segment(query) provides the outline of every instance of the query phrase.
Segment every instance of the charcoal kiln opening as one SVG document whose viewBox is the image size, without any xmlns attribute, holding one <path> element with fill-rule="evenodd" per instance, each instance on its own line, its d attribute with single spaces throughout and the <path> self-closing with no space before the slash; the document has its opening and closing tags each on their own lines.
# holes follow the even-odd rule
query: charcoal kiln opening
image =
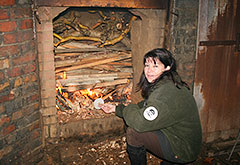
<svg viewBox="0 0 240 165">
<path fill-rule="evenodd" d="M 105 118 L 111 116 L 94 107 L 94 102 L 97 98 L 101 98 L 105 102 L 110 102 L 117 105 L 120 103 L 126 105 L 130 103 L 131 99 L 133 72 L 132 64 L 130 30 L 132 21 L 136 20 L 138 18 L 125 9 L 103 8 L 69 8 L 53 19 L 54 50 L 54 54 L 56 78 L 56 102 L 57 114 L 59 123 L 63 124 L 68 122 L 89 119 Z"/>
<path fill-rule="evenodd" d="M 47 6 L 39 7 L 37 17 L 39 21 L 36 27 L 36 34 L 38 38 L 38 46 L 41 93 L 41 112 L 43 119 L 43 130 L 45 138 L 51 141 L 57 137 L 75 137 L 79 138 L 85 136 L 91 137 L 95 135 L 113 135 L 113 132 L 122 133 L 124 129 L 124 121 L 113 114 L 105 114 L 100 110 L 93 108 L 94 100 L 101 97 L 106 102 L 111 102 L 115 104 L 124 103 L 124 104 L 135 103 L 141 100 L 141 96 L 136 91 L 131 89 L 136 89 L 143 67 L 142 60 L 144 53 L 153 48 L 159 47 L 163 47 L 165 36 L 166 14 L 166 10 L 161 8 L 146 9 L 144 8 L 123 8 L 103 7 L 99 8 L 82 6 L 72 7 L 73 5 L 60 6 L 53 3 L 51 7 Z M 52 1 L 43 1 L 46 3 L 52 3 Z"/>
</svg>

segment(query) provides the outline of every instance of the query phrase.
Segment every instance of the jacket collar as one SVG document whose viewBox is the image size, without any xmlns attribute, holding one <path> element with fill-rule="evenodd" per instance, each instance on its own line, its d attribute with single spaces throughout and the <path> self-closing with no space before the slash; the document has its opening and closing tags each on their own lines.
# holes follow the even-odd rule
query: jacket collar
<svg viewBox="0 0 240 165">
<path fill-rule="evenodd" d="M 166 76 L 164 77 L 158 82 L 156 82 L 158 83 L 154 85 L 151 90 L 152 91 L 160 86 L 161 86 L 167 83 L 172 83 L 172 81 Z"/>
</svg>

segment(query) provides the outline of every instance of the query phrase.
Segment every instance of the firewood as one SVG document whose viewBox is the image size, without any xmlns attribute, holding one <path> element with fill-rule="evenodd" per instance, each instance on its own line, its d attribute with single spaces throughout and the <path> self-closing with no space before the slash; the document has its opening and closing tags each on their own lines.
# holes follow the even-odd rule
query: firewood
<svg viewBox="0 0 240 165">
<path fill-rule="evenodd" d="M 100 65 L 91 67 L 91 69 L 102 71 L 113 72 L 119 72 L 120 70 L 115 67 L 111 65 L 108 65 L 104 64 L 106 65 Z"/>
<path fill-rule="evenodd" d="M 132 16 L 131 20 L 130 20 L 128 28 L 123 31 L 119 36 L 111 40 L 109 40 L 105 41 L 102 45 L 99 46 L 102 47 L 103 47 L 107 45 L 113 45 L 118 42 L 122 40 L 125 35 L 129 32 L 131 27 L 132 21 L 136 20 L 138 18 L 136 16 Z"/>
<path fill-rule="evenodd" d="M 81 65 L 87 63 L 92 62 L 98 59 L 105 59 L 111 57 L 111 56 L 113 57 L 117 54 L 107 55 L 108 54 L 100 55 L 90 55 L 75 53 L 77 54 L 73 53 L 70 53 L 72 54 L 67 53 L 66 55 L 77 56 L 81 55 L 81 57 L 77 57 L 73 59 L 68 60 L 64 60 L 63 58 L 63 60 L 55 61 L 55 66 L 56 68 L 70 66 L 77 65 Z"/>
<path fill-rule="evenodd" d="M 60 44 L 70 40 L 87 40 L 94 41 L 103 42 L 100 38 L 92 37 L 78 36 L 80 37 L 70 36 L 69 36 L 65 38 L 60 37 L 59 39 L 61 40 L 59 41 L 55 44 L 53 45 L 56 47 Z M 54 36 L 56 36 L 58 35 L 54 33 Z"/>
<path fill-rule="evenodd" d="M 68 86 L 68 84 L 77 83 L 85 82 L 85 84 L 88 84 L 94 82 L 99 83 L 97 82 L 108 81 L 114 81 L 115 79 L 132 78 L 132 74 L 131 73 L 127 73 L 117 72 L 119 73 L 114 73 L 98 74 L 83 75 L 67 76 L 67 79 L 58 79 L 58 82 L 63 86 Z"/>
<path fill-rule="evenodd" d="M 126 55 L 117 55 L 113 57 L 105 59 L 92 62 L 91 63 L 81 64 L 78 63 L 78 65 L 73 66 L 65 68 L 58 68 L 57 67 L 56 72 L 66 71 L 73 70 L 77 69 L 90 67 L 104 64 L 111 62 L 120 60 L 128 58 L 132 57 L 131 56 L 130 54 Z"/>
<path fill-rule="evenodd" d="M 61 86 L 68 86 L 70 84 L 77 83 L 84 84 L 82 83 L 87 84 L 89 84 L 96 83 L 104 81 L 114 81 L 114 78 L 116 77 L 83 77 L 85 78 L 75 79 L 77 78 L 69 79 L 62 79 L 58 81 L 63 85 Z"/>
<path fill-rule="evenodd" d="M 58 103 L 58 101 L 62 103 L 63 105 L 62 107 L 60 103 L 58 105 L 60 109 L 61 107 L 61 110 L 64 110 L 63 106 L 64 107 L 66 107 L 68 109 L 72 109 L 72 107 L 68 104 L 70 103 L 66 101 L 66 98 L 65 100 L 58 95 L 56 95 L 57 101 Z"/>
<path fill-rule="evenodd" d="M 54 53 L 57 54 L 62 54 L 62 55 L 66 53 L 77 53 L 92 52 L 99 52 L 114 51 L 128 51 L 131 49 L 127 48 L 113 48 L 115 47 L 109 48 L 111 47 L 107 48 L 77 48 L 76 46 L 74 47 L 72 46 L 62 45 L 62 47 L 66 47 L 70 49 L 61 49 L 59 48 L 60 46 L 59 47 L 54 49 Z"/>
<path fill-rule="evenodd" d="M 109 97 L 115 92 L 118 90 L 116 89 L 112 91 L 103 97 L 102 100 L 105 100 Z"/>
<path fill-rule="evenodd" d="M 65 73 L 69 76 L 74 75 L 81 75 L 92 74 L 96 74 L 100 73 L 100 71 L 92 69 L 93 68 L 85 68 L 76 70 L 68 71 Z M 60 73 L 56 73 L 58 74 L 62 74 L 62 72 Z M 101 73 L 104 73 L 102 70 Z"/>
<path fill-rule="evenodd" d="M 113 65 L 127 66 L 132 66 L 132 63 L 130 62 L 124 62 L 126 63 L 122 62 L 112 62 L 108 64 Z"/>
<path fill-rule="evenodd" d="M 125 84 L 129 82 L 129 79 L 121 79 L 112 81 L 100 83 L 94 83 L 90 84 L 90 82 L 88 83 L 84 82 L 80 83 L 72 83 L 67 85 L 69 86 L 65 86 L 62 88 L 68 91 L 71 92 L 83 89 L 87 89 L 90 88 L 90 89 L 103 87 L 107 87 L 123 84 Z"/>
<path fill-rule="evenodd" d="M 70 57 L 75 56 L 77 56 L 81 53 L 77 53 L 72 52 L 68 53 L 60 53 L 56 55 L 55 54 L 55 58 L 59 56 L 65 56 L 69 57 L 70 55 Z"/>
<path fill-rule="evenodd" d="M 70 66 L 77 61 L 75 59 L 71 59 L 69 60 L 55 61 L 55 67 L 57 68 L 61 67 Z"/>
<path fill-rule="evenodd" d="M 119 78 L 132 78 L 132 74 L 131 73 L 123 72 L 118 72 L 114 73 L 107 73 L 91 74 L 76 75 L 74 76 L 67 76 L 68 79 L 78 79 L 93 78 L 99 78 L 108 77 L 112 77 L 116 79 Z"/>
<path fill-rule="evenodd" d="M 109 93 L 102 98 L 104 100 L 105 100 L 109 97 L 114 93 L 122 89 L 124 86 L 118 86 L 120 87 L 116 87 L 118 88 L 114 90 Z"/>
<path fill-rule="evenodd" d="M 60 104 L 58 100 L 56 100 L 56 104 L 58 108 L 62 111 L 65 111 L 67 109 L 65 108 Z"/>
</svg>

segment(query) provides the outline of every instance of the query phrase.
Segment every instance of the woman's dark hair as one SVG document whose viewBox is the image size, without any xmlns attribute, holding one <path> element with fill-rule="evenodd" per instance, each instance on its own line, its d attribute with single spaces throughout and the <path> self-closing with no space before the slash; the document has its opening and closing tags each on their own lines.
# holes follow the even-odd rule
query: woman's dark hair
<svg viewBox="0 0 240 165">
<path fill-rule="evenodd" d="M 140 80 L 138 84 L 138 90 L 142 89 L 142 93 L 141 93 L 144 98 L 148 98 L 150 89 L 158 82 L 165 77 L 171 80 L 172 80 L 176 87 L 180 89 L 183 86 L 187 87 L 189 90 L 189 87 L 181 78 L 177 72 L 177 68 L 175 59 L 173 58 L 172 53 L 167 50 L 168 49 L 160 48 L 156 48 L 146 53 L 144 57 L 143 63 L 145 64 L 147 58 L 152 58 L 156 64 L 156 61 L 154 60 L 158 59 L 164 64 L 165 68 L 168 66 L 170 66 L 170 70 L 164 71 L 153 83 L 149 83 L 146 78 L 146 77 L 143 70 L 143 72 L 140 78 Z"/>
</svg>

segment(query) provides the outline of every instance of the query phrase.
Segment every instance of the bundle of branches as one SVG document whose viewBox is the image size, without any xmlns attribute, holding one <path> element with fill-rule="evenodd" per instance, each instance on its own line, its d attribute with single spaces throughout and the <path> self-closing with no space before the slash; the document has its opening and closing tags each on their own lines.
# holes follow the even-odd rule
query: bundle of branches
<svg viewBox="0 0 240 165">
<path fill-rule="evenodd" d="M 127 47 L 130 47 L 130 42 L 128 34 L 130 30 L 132 21 L 136 20 L 137 17 L 133 16 L 132 14 L 125 10 L 101 9 L 92 10 L 88 9 L 70 8 L 61 14 L 53 20 L 54 36 L 54 46 L 57 47 L 60 45 L 63 45 L 72 41 L 83 41 L 89 44 L 95 45 L 98 47 L 103 47 L 109 45 L 113 45 L 121 41 L 121 43 Z"/>
<path fill-rule="evenodd" d="M 55 58 L 56 78 L 61 85 L 64 89 L 68 89 L 68 91 L 74 91 L 80 89 L 95 88 L 99 87 L 116 86 L 116 85 L 129 83 L 132 78 L 132 67 L 131 54 L 129 51 L 121 52 L 115 52 L 113 51 L 109 53 L 100 54 L 102 53 L 96 54 L 88 53 L 60 53 L 56 54 Z"/>
</svg>

